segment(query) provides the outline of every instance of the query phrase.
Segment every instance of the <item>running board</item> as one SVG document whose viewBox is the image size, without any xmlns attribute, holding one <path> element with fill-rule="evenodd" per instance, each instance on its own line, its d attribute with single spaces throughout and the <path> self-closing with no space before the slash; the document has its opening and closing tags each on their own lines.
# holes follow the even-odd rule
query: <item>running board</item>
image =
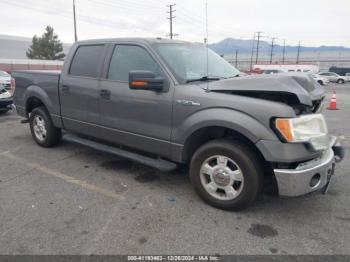
<svg viewBox="0 0 350 262">
<path fill-rule="evenodd" d="M 139 163 L 155 168 L 161 171 L 166 172 L 174 170 L 178 166 L 174 163 L 160 158 L 156 159 L 139 154 L 121 149 L 86 139 L 73 135 L 69 134 L 65 134 L 63 137 L 64 140 L 75 143 L 83 145 L 94 149 L 112 154 L 121 157 L 132 160 Z"/>
</svg>

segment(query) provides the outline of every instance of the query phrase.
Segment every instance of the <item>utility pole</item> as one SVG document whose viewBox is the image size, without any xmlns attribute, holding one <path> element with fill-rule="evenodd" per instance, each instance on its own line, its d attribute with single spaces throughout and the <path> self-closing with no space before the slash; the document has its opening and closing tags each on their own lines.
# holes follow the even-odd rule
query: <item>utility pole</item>
<svg viewBox="0 0 350 262">
<path fill-rule="evenodd" d="M 285 62 L 285 46 L 286 48 L 285 43 L 285 38 L 283 41 L 283 48 L 282 61 L 283 65 Z"/>
<path fill-rule="evenodd" d="M 237 69 L 238 61 L 238 51 L 236 48 L 235 53 L 235 66 Z"/>
<path fill-rule="evenodd" d="M 76 17 L 75 4 L 75 0 L 73 0 L 73 12 L 74 24 L 74 28 L 75 42 L 77 41 L 77 36 L 76 21 Z"/>
<path fill-rule="evenodd" d="M 271 49 L 270 58 L 270 64 L 272 64 L 273 56 L 274 42 L 276 38 L 274 37 L 272 37 Z"/>
<path fill-rule="evenodd" d="M 297 57 L 296 64 L 299 64 L 300 48 L 301 47 L 300 44 L 300 40 L 298 44 Z"/>
<path fill-rule="evenodd" d="M 169 17 L 167 19 L 171 20 L 170 21 L 170 34 L 169 32 L 170 39 L 173 39 L 173 36 L 175 36 L 175 34 L 173 34 L 173 18 L 174 20 L 175 16 L 173 16 L 173 14 L 176 10 L 173 9 L 173 7 L 177 4 L 170 4 L 172 5 L 167 5 L 168 8 L 169 6 L 169 11 L 166 13 L 169 13 Z"/>
<path fill-rule="evenodd" d="M 257 32 L 257 40 L 256 55 L 256 65 L 258 62 L 259 50 L 260 42 L 261 34 L 264 32 L 259 32 L 261 31 Z"/>
<path fill-rule="evenodd" d="M 251 52 L 250 67 L 250 71 L 252 71 L 253 63 L 254 50 L 255 44 L 255 36 L 256 34 L 255 31 L 253 36 L 252 43 L 252 48 Z"/>
</svg>

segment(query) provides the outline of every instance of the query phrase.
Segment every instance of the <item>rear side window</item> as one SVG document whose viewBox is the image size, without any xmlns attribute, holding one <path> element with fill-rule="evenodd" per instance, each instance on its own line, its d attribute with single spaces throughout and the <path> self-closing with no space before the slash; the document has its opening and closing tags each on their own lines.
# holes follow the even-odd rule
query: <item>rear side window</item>
<svg viewBox="0 0 350 262">
<path fill-rule="evenodd" d="M 128 81 L 129 76 L 129 72 L 135 70 L 142 70 L 154 72 L 156 76 L 161 76 L 161 70 L 159 66 L 153 59 L 147 51 L 141 47 L 137 46 L 129 45 L 117 45 L 114 50 L 111 60 L 108 75 L 108 79 L 120 81 Z"/>
<path fill-rule="evenodd" d="M 77 49 L 70 67 L 70 75 L 96 78 L 98 74 L 98 67 L 100 59 L 103 53 L 104 45 L 91 45 L 89 46 L 81 46 Z"/>
</svg>

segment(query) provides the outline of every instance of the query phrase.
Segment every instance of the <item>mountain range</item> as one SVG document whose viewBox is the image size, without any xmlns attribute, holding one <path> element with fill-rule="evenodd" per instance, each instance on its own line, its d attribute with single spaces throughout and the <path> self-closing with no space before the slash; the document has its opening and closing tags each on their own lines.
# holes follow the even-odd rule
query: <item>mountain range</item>
<svg viewBox="0 0 350 262">
<path fill-rule="evenodd" d="M 250 53 L 252 49 L 254 43 L 256 49 L 256 41 L 250 40 L 246 40 L 230 38 L 227 38 L 219 42 L 208 45 L 211 49 L 219 54 L 233 54 L 236 50 L 240 53 Z M 348 48 L 341 46 L 327 46 L 311 47 L 301 46 L 300 49 L 301 52 L 328 52 L 332 51 L 341 52 L 350 52 L 350 48 Z M 271 47 L 271 43 L 264 41 L 260 41 L 259 50 L 263 52 L 270 52 Z M 296 52 L 299 46 L 286 45 L 285 49 L 286 53 L 291 52 Z M 276 44 L 274 47 L 274 52 L 282 52 L 284 46 Z"/>
</svg>

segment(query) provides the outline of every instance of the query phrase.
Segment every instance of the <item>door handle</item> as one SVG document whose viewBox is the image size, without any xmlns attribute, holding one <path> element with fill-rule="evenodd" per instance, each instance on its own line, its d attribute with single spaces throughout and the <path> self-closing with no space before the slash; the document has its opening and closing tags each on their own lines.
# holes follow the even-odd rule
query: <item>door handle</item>
<svg viewBox="0 0 350 262">
<path fill-rule="evenodd" d="M 100 89 L 100 94 L 101 98 L 109 100 L 111 95 L 111 91 L 109 90 L 102 89 L 101 91 Z"/>
<path fill-rule="evenodd" d="M 62 85 L 62 92 L 69 92 L 70 91 L 70 87 L 67 85 Z"/>
</svg>

